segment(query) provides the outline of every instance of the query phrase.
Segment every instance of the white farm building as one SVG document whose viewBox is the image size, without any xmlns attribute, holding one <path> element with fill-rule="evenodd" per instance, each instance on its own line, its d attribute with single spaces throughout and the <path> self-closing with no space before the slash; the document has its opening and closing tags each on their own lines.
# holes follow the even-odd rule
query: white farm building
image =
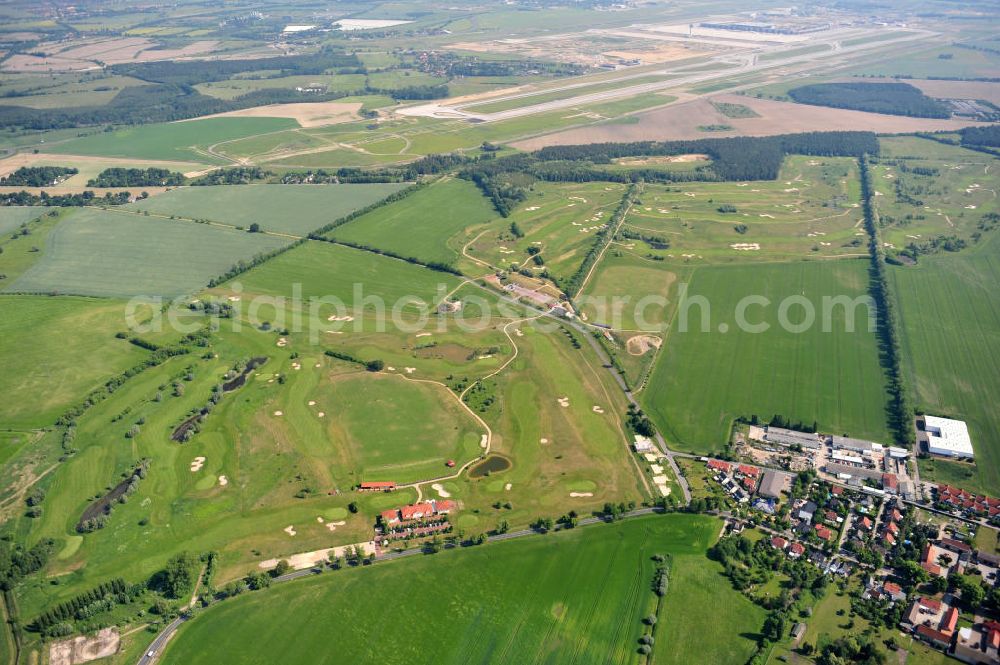
<svg viewBox="0 0 1000 665">
<path fill-rule="evenodd" d="M 923 418 L 925 423 L 924 430 L 926 436 L 928 453 L 936 455 L 959 458 L 973 458 L 974 453 L 966 422 L 927 415 Z"/>
</svg>

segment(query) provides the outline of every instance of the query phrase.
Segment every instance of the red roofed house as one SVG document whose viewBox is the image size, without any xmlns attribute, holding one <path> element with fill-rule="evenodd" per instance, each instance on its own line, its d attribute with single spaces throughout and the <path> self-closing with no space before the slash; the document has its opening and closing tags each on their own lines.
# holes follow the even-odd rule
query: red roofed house
<svg viewBox="0 0 1000 665">
<path fill-rule="evenodd" d="M 882 475 L 882 484 L 884 490 L 895 492 L 898 488 L 898 480 L 897 476 L 893 474 L 886 473 Z"/>
<path fill-rule="evenodd" d="M 917 636 L 932 645 L 942 649 L 948 649 L 951 644 L 952 634 L 937 630 L 925 625 L 919 625 L 915 631 Z"/>
<path fill-rule="evenodd" d="M 958 613 L 957 609 L 941 601 L 932 598 L 920 597 L 915 601 L 903 623 L 911 627 L 917 637 L 937 647 L 945 649 L 950 647 L 958 619 Z"/>
<path fill-rule="evenodd" d="M 869 517 L 866 516 L 861 519 L 858 523 L 860 527 L 866 530 L 870 530 L 873 524 Z"/>
<path fill-rule="evenodd" d="M 779 536 L 773 536 L 770 541 L 771 546 L 779 550 L 784 550 L 788 544 L 786 540 Z"/>
<path fill-rule="evenodd" d="M 789 558 L 797 558 L 804 554 L 806 549 L 801 543 L 795 542 L 790 545 L 789 551 Z"/>
<path fill-rule="evenodd" d="M 829 541 L 833 539 L 835 535 L 832 531 L 824 526 L 820 525 L 816 527 L 816 535 L 820 538 L 824 540 Z"/>
<path fill-rule="evenodd" d="M 844 490 L 842 487 L 836 485 L 832 487 L 832 494 L 836 496 L 842 495 Z"/>
<path fill-rule="evenodd" d="M 951 633 L 955 630 L 959 616 L 958 610 L 954 607 L 950 607 L 945 613 L 940 626 L 940 630 L 947 633 Z"/>
<path fill-rule="evenodd" d="M 434 509 L 433 504 L 426 502 L 405 506 L 399 510 L 404 521 L 408 520 L 419 519 L 432 516 L 434 513 Z"/>
<path fill-rule="evenodd" d="M 396 485 L 394 482 L 362 482 L 359 486 L 359 491 L 390 491 L 395 489 Z"/>
<path fill-rule="evenodd" d="M 381 512 L 380 516 L 384 524 L 389 525 L 395 524 L 400 521 L 399 510 L 397 509 L 393 509 Z"/>
<path fill-rule="evenodd" d="M 755 477 L 759 475 L 761 470 L 756 467 L 745 465 L 739 465 L 738 469 L 740 473 L 751 477 Z"/>
<path fill-rule="evenodd" d="M 725 472 L 729 472 L 732 466 L 728 463 L 720 460 L 710 459 L 707 463 L 707 467 L 714 470 Z"/>
<path fill-rule="evenodd" d="M 891 521 L 896 522 L 902 521 L 902 515 L 899 510 L 894 508 L 891 514 Z"/>
<path fill-rule="evenodd" d="M 898 584 L 891 582 L 885 582 L 883 585 L 883 592 L 895 602 L 905 600 L 906 594 Z"/>
<path fill-rule="evenodd" d="M 432 502 L 436 514 L 447 514 L 456 509 L 457 505 L 453 500 L 438 500 Z"/>
</svg>

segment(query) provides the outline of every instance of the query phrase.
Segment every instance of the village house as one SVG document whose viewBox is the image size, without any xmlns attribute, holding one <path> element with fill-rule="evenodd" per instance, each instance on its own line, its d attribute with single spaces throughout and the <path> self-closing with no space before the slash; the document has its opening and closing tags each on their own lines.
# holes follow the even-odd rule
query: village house
<svg viewBox="0 0 1000 665">
<path fill-rule="evenodd" d="M 964 627 L 959 630 L 955 643 L 953 654 L 955 658 L 974 665 L 985 663 L 992 665 L 1000 664 L 1000 623 L 992 621 L 980 625 L 971 627 Z"/>
<path fill-rule="evenodd" d="M 901 624 L 905 628 L 912 630 L 916 637 L 938 648 L 949 649 L 954 634 L 958 619 L 958 610 L 947 603 L 943 601 L 925 597 L 919 597 L 913 604 Z"/>
<path fill-rule="evenodd" d="M 396 487 L 396 483 L 387 481 L 385 482 L 363 482 L 358 486 L 359 491 L 393 491 Z"/>
</svg>

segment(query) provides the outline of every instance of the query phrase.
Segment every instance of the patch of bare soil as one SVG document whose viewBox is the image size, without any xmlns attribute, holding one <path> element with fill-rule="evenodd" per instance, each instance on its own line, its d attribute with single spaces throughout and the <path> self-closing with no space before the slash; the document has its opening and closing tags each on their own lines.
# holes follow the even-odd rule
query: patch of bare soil
<svg viewBox="0 0 1000 665">
<path fill-rule="evenodd" d="M 984 100 L 1000 106 L 1000 82 L 953 81 L 908 79 L 904 82 L 917 87 L 927 95 L 937 98 L 970 99 Z"/>
<path fill-rule="evenodd" d="M 358 113 L 362 107 L 362 103 L 318 102 L 311 103 L 295 103 L 266 105 L 194 118 L 198 120 L 214 117 L 269 117 L 294 119 L 304 128 L 319 127 L 353 121 L 359 118 Z"/>
<path fill-rule="evenodd" d="M 662 339 L 658 337 L 650 335 L 637 335 L 628 339 L 626 343 L 627 352 L 631 355 L 638 356 L 642 356 L 651 349 L 659 349 L 662 343 Z"/>
<path fill-rule="evenodd" d="M 761 136 L 814 131 L 864 130 L 885 133 L 903 133 L 919 131 L 953 131 L 967 126 L 985 124 L 962 120 L 913 118 L 815 106 L 735 95 L 721 95 L 672 105 L 635 115 L 640 120 L 633 124 L 611 124 L 566 130 L 513 143 L 514 147 L 525 150 L 536 150 L 546 146 L 653 140 L 682 140 L 707 137 L 706 133 L 697 128 L 702 125 L 725 124 L 732 126 L 732 130 L 712 133 L 711 137 L 740 136 Z M 726 118 L 712 105 L 712 101 L 741 104 L 749 107 L 761 117 L 755 118 Z"/>
<path fill-rule="evenodd" d="M 50 647 L 49 661 L 51 665 L 76 665 L 111 656 L 118 652 L 120 644 L 120 636 L 117 628 L 107 628 L 100 630 L 95 636 L 78 636 L 73 638 L 52 643 Z"/>
</svg>

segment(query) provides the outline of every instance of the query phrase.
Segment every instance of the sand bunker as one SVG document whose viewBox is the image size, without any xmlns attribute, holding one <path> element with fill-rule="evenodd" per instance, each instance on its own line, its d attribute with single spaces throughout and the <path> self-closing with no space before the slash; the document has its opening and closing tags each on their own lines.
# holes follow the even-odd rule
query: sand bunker
<svg viewBox="0 0 1000 665">
<path fill-rule="evenodd" d="M 447 491 L 444 488 L 440 483 L 436 483 L 431 485 L 432 489 L 436 491 L 441 498 L 448 498 L 452 495 Z"/>
<path fill-rule="evenodd" d="M 541 438 L 540 441 L 541 444 L 546 445 L 549 443 L 549 439 L 545 438 Z"/>
<path fill-rule="evenodd" d="M 279 417 L 283 416 L 283 412 L 279 410 L 275 411 L 274 412 L 274 416 Z"/>
<path fill-rule="evenodd" d="M 489 440 L 489 438 L 487 434 L 482 434 L 481 437 L 480 445 L 482 448 L 486 448 L 488 444 Z"/>
<path fill-rule="evenodd" d="M 223 487 L 228 485 L 229 482 L 227 476 L 223 475 L 218 476 L 218 481 L 219 485 Z"/>
<path fill-rule="evenodd" d="M 294 537 L 297 533 L 293 525 L 289 525 L 289 526 L 282 530 L 285 532 L 290 536 Z"/>
<path fill-rule="evenodd" d="M 320 419 L 321 418 L 325 417 L 325 412 L 318 412 L 317 415 Z"/>
<path fill-rule="evenodd" d="M 333 322 L 349 322 L 354 321 L 354 317 L 349 315 L 339 316 L 335 315 L 331 315 L 327 320 Z"/>
<path fill-rule="evenodd" d="M 286 338 L 282 337 L 277 340 L 276 346 L 281 347 L 283 347 L 287 346 L 288 342 Z"/>
<path fill-rule="evenodd" d="M 593 412 L 599 414 L 603 414 L 605 413 L 604 409 L 600 406 L 599 405 L 595 405 L 591 408 Z"/>
<path fill-rule="evenodd" d="M 190 464 L 190 471 L 195 472 L 199 471 L 204 465 L 206 458 L 202 456 L 198 456 L 193 459 Z"/>
<path fill-rule="evenodd" d="M 416 368 L 410 367 L 405 367 L 404 369 L 407 374 L 411 374 L 416 371 Z"/>
<path fill-rule="evenodd" d="M 505 491 L 510 491 L 512 487 L 512 484 L 510 483 L 506 483 L 504 487 Z"/>
<path fill-rule="evenodd" d="M 589 497 L 593 496 L 593 492 L 570 492 L 569 496 L 574 498 Z"/>
<path fill-rule="evenodd" d="M 317 403 L 313 400 L 309 400 L 311 401 L 308 401 L 308 406 L 315 406 L 316 404 Z"/>
<path fill-rule="evenodd" d="M 761 249 L 759 243 L 735 243 L 730 245 L 730 248 L 735 250 L 742 251 L 756 251 Z"/>
<path fill-rule="evenodd" d="M 626 346 L 627 351 L 630 355 L 639 356 L 643 355 L 651 349 L 659 349 L 662 343 L 662 339 L 658 337 L 650 335 L 637 335 L 627 339 Z"/>
<path fill-rule="evenodd" d="M 561 407 L 565 408 L 569 407 L 570 403 L 569 398 L 567 397 L 560 397 L 562 398 L 557 398 L 557 401 Z"/>
</svg>

